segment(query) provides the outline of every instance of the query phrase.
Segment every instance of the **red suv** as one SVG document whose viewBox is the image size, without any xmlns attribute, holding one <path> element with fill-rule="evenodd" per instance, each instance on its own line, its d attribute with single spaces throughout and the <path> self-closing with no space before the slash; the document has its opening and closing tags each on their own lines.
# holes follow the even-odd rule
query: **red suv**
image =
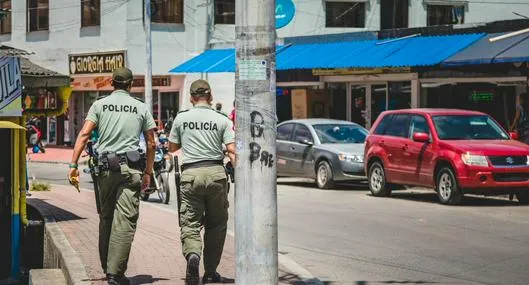
<svg viewBox="0 0 529 285">
<path fill-rule="evenodd" d="M 442 204 L 458 204 L 464 194 L 494 195 L 515 194 L 520 203 L 529 205 L 529 146 L 516 140 L 516 134 L 509 134 L 490 116 L 481 112 L 447 109 L 409 109 L 383 112 L 372 127 L 365 144 L 365 169 L 368 176 L 370 192 L 375 196 L 389 196 L 393 187 L 400 185 L 423 186 L 435 189 Z"/>
</svg>

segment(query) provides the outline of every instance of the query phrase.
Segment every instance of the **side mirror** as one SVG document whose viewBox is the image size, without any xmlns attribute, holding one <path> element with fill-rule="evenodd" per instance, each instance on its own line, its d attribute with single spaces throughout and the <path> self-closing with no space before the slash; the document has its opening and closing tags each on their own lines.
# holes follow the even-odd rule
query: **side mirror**
<svg viewBox="0 0 529 285">
<path fill-rule="evenodd" d="M 519 136 L 517 132 L 510 132 L 509 135 L 511 138 L 511 139 L 516 140 L 520 139 L 519 138 Z"/>
<path fill-rule="evenodd" d="M 429 142 L 430 139 L 428 134 L 424 133 L 414 133 L 413 136 L 413 141 L 418 142 L 424 143 Z"/>
<path fill-rule="evenodd" d="M 313 144 L 313 142 L 308 140 L 309 139 L 301 139 L 300 141 L 299 139 L 299 143 L 309 146 L 312 146 Z"/>
</svg>

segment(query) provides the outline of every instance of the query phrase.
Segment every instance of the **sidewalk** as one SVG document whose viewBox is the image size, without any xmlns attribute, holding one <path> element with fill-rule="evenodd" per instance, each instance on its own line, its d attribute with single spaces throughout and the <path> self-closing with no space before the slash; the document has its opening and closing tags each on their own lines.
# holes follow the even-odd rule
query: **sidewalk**
<svg viewBox="0 0 529 285">
<path fill-rule="evenodd" d="M 142 202 L 140 206 L 140 215 L 126 275 L 130 279 L 132 284 L 184 284 L 186 264 L 181 252 L 178 223 L 176 214 Z M 101 269 L 98 254 L 98 218 L 94 202 L 94 192 L 82 191 L 78 194 L 74 188 L 54 185 L 53 191 L 47 192 L 32 192 L 33 196 L 27 202 L 53 215 L 71 245 L 80 255 L 92 284 L 107 284 L 103 279 L 104 275 Z M 222 260 L 218 270 L 221 275 L 227 278 L 235 278 L 234 238 L 228 235 L 226 241 Z M 282 281 L 278 284 L 301 284 L 299 279 L 290 274 L 280 270 L 279 274 Z M 201 275 L 204 269 L 201 267 Z"/>
<path fill-rule="evenodd" d="M 60 148 L 46 147 L 46 152 L 44 153 L 38 152 L 40 153 L 33 153 L 32 149 L 28 148 L 27 154 L 28 160 L 32 162 L 49 163 L 68 164 L 71 160 L 73 152 L 73 148 Z M 89 158 L 85 157 L 80 157 L 79 164 L 83 164 Z M 82 155 L 85 153 L 83 151 Z"/>
</svg>

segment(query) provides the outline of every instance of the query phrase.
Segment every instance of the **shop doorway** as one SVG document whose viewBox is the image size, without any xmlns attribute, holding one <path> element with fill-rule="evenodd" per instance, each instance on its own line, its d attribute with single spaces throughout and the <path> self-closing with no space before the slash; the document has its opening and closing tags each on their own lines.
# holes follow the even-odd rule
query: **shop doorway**
<svg viewBox="0 0 529 285">
<path fill-rule="evenodd" d="M 364 127 L 366 126 L 366 94 L 370 87 L 369 85 L 351 85 L 351 106 L 350 121 L 358 124 Z"/>
</svg>

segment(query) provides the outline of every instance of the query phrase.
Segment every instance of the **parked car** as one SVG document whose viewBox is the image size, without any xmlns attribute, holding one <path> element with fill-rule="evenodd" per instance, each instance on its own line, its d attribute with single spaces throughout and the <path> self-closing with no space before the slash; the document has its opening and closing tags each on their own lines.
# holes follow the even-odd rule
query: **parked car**
<svg viewBox="0 0 529 285">
<path fill-rule="evenodd" d="M 277 130 L 277 169 L 279 177 L 302 177 L 315 179 L 319 188 L 333 188 L 334 182 L 351 180 L 366 179 L 363 165 L 364 149 L 364 144 L 368 131 L 360 125 L 346 121 L 326 119 L 303 119 L 286 121 L 278 125 Z"/>
<path fill-rule="evenodd" d="M 515 194 L 520 203 L 529 204 L 529 146 L 516 140 L 517 135 L 513 133 L 509 134 L 490 116 L 480 112 L 460 110 L 430 109 L 410 109 L 383 112 L 376 121 L 366 141 L 365 150 L 365 168 L 368 175 L 369 188 L 373 196 L 389 196 L 396 185 L 424 186 L 435 189 L 440 202 L 444 204 L 459 204 L 464 194 L 494 195 Z"/>
</svg>

